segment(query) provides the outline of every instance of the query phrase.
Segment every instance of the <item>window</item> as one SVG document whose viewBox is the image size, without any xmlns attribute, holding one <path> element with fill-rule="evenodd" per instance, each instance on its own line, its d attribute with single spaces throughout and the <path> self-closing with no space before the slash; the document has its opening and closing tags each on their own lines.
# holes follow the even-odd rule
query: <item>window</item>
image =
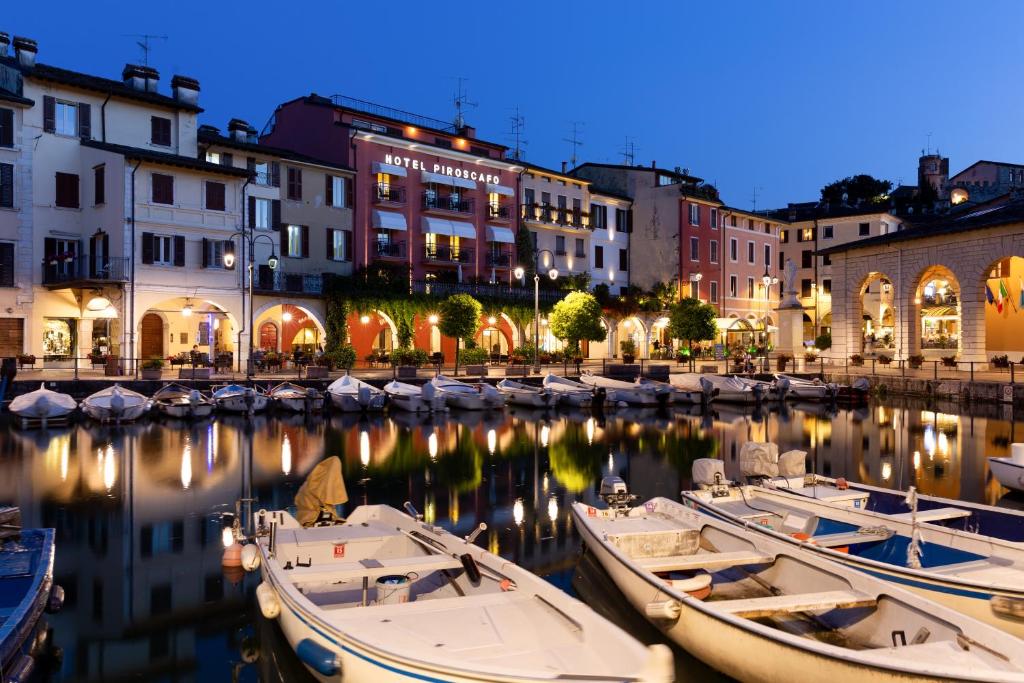
<svg viewBox="0 0 1024 683">
<path fill-rule="evenodd" d="M 252 220 L 252 227 L 259 229 L 269 229 L 272 227 L 271 222 L 271 212 L 272 200 L 261 198 L 255 198 L 251 206 L 253 213 Z"/>
<path fill-rule="evenodd" d="M 625 272 L 629 270 L 628 263 L 628 249 L 619 249 L 619 272 Z"/>
<path fill-rule="evenodd" d="M 305 231 L 301 225 L 288 225 L 286 235 L 286 256 L 300 258 L 304 256 L 305 252 L 303 239 Z"/>
<path fill-rule="evenodd" d="M 710 208 L 710 226 L 713 230 L 718 228 L 718 208 Z"/>
<path fill-rule="evenodd" d="M 171 146 L 171 120 L 166 118 L 154 116 L 151 119 L 151 141 L 153 145 L 167 146 Z"/>
<path fill-rule="evenodd" d="M 336 261 L 352 261 L 352 231 L 346 230 L 328 229 L 328 247 L 330 259 Z"/>
<path fill-rule="evenodd" d="M 718 302 L 718 281 L 711 281 L 709 291 L 710 300 L 713 304 Z"/>
<path fill-rule="evenodd" d="M 0 163 L 0 207 L 9 208 L 13 208 L 14 204 L 14 183 L 13 174 L 14 166 L 11 164 Z"/>
<path fill-rule="evenodd" d="M 211 151 L 207 150 L 205 155 L 205 159 L 208 163 L 217 164 L 219 165 L 221 161 L 221 156 L 219 152 Z"/>
<path fill-rule="evenodd" d="M 447 148 L 452 148 L 452 142 L 450 139 L 439 137 L 435 137 L 434 141 L 436 146 Z"/>
<path fill-rule="evenodd" d="M 225 268 L 224 261 L 224 257 L 226 253 L 234 253 L 234 243 L 227 240 L 216 240 L 203 238 L 203 268 Z"/>
<path fill-rule="evenodd" d="M 814 241 L 814 228 L 804 228 L 799 231 L 798 237 L 798 241 L 803 242 Z"/>
<path fill-rule="evenodd" d="M 223 183 L 208 181 L 205 183 L 206 195 L 206 209 L 216 211 L 224 211 L 226 206 L 225 191 L 225 186 Z"/>
<path fill-rule="evenodd" d="M 347 195 L 346 180 L 344 177 L 325 175 L 325 183 L 326 205 L 337 208 L 345 208 L 348 204 Z"/>
<path fill-rule="evenodd" d="M 603 246 L 595 246 L 594 253 L 594 269 L 604 269 L 604 250 Z"/>
<path fill-rule="evenodd" d="M 780 267 L 785 265 L 785 255 L 783 251 L 779 251 L 779 261 Z"/>
<path fill-rule="evenodd" d="M 690 261 L 699 261 L 699 238 L 695 237 L 691 237 L 690 242 Z"/>
<path fill-rule="evenodd" d="M 730 226 L 732 227 L 736 227 L 737 225 L 737 218 L 735 215 L 731 215 L 730 218 Z"/>
<path fill-rule="evenodd" d="M 555 251 L 556 255 L 566 255 L 565 236 L 558 235 L 560 236 L 556 236 L 556 247 Z"/>
<path fill-rule="evenodd" d="M 13 147 L 14 133 L 14 110 L 0 107 L 0 147 Z"/>
<path fill-rule="evenodd" d="M 0 242 L 0 287 L 14 287 L 14 243 L 10 242 Z"/>
<path fill-rule="evenodd" d="M 859 223 L 859 236 L 868 236 L 870 233 L 870 223 Z"/>
<path fill-rule="evenodd" d="M 834 226 L 830 225 L 822 227 L 822 240 L 829 240 L 833 239 L 834 235 Z"/>
<path fill-rule="evenodd" d="M 94 168 L 94 205 L 100 205 L 105 203 L 105 165 L 99 165 Z"/>
<path fill-rule="evenodd" d="M 747 221 L 747 229 L 749 230 L 753 230 L 754 228 L 754 223 L 753 219 L 748 218 Z"/>
<path fill-rule="evenodd" d="M 524 188 L 524 203 L 531 206 L 535 203 L 535 191 L 531 188 Z"/>
<path fill-rule="evenodd" d="M 801 279 L 801 297 L 807 298 L 812 296 L 812 279 Z"/>
<path fill-rule="evenodd" d="M 884 221 L 880 223 L 880 233 L 884 235 L 884 234 L 888 234 L 890 231 L 890 226 L 886 221 L 885 223 Z"/>
<path fill-rule="evenodd" d="M 152 183 L 152 202 L 162 204 L 174 204 L 173 180 L 173 176 L 161 174 L 153 173 L 151 181 Z"/>
<path fill-rule="evenodd" d="M 567 206 L 567 200 L 566 196 L 558 195 L 557 200 L 557 207 L 560 209 L 565 209 Z"/>
<path fill-rule="evenodd" d="M 813 265 L 813 252 L 810 250 L 802 250 L 802 259 L 801 268 L 811 268 Z"/>
<path fill-rule="evenodd" d="M 590 211 L 590 227 L 593 229 L 607 229 L 607 205 L 591 204 Z"/>
<path fill-rule="evenodd" d="M 690 224 L 695 226 L 699 226 L 700 222 L 700 205 L 690 203 L 689 206 L 689 218 Z"/>
<path fill-rule="evenodd" d="M 630 210 L 622 209 L 615 209 L 616 220 L 615 229 L 619 232 L 627 233 L 631 232 L 631 217 L 632 215 Z"/>
<path fill-rule="evenodd" d="M 826 295 L 831 295 L 831 279 L 822 279 L 822 293 Z"/>
<path fill-rule="evenodd" d="M 748 244 L 747 255 L 749 264 L 756 264 L 755 247 L 755 243 L 752 241 L 748 241 L 747 246 Z"/>
<path fill-rule="evenodd" d="M 153 235 L 152 240 L 153 250 L 151 263 L 155 265 L 174 265 L 173 240 L 173 236 Z"/>
<path fill-rule="evenodd" d="M 541 202 L 543 206 L 551 206 L 551 196 L 550 192 L 541 192 Z"/>
<path fill-rule="evenodd" d="M 710 263 L 718 263 L 718 240 L 710 240 Z"/>
<path fill-rule="evenodd" d="M 826 254 L 822 256 L 822 265 L 825 266 L 830 266 L 831 264 L 831 256 L 830 254 Z"/>
<path fill-rule="evenodd" d="M 753 299 L 755 294 L 754 285 L 754 277 L 747 277 L 747 299 Z"/>
<path fill-rule="evenodd" d="M 730 275 L 729 284 L 729 297 L 736 297 L 738 293 L 738 280 L 736 275 Z"/>
<path fill-rule="evenodd" d="M 302 201 L 302 170 L 297 168 L 287 167 L 287 197 L 289 200 Z"/>
<path fill-rule="evenodd" d="M 574 254 L 576 258 L 585 258 L 586 254 L 585 247 L 585 243 L 583 239 L 577 238 L 575 241 L 575 254 Z"/>
<path fill-rule="evenodd" d="M 766 244 L 764 247 L 764 261 L 766 269 L 771 268 L 772 264 L 772 253 L 771 246 Z"/>
<path fill-rule="evenodd" d="M 77 174 L 73 174 L 56 172 L 56 206 L 66 208 L 79 208 L 79 178 Z"/>
<path fill-rule="evenodd" d="M 78 131 L 77 121 L 78 117 L 77 105 L 74 103 L 63 102 L 57 101 L 55 107 L 55 123 L 54 132 L 61 135 L 73 136 L 77 136 Z"/>
<path fill-rule="evenodd" d="M 786 243 L 788 242 L 789 232 L 788 230 L 780 230 L 780 242 L 782 243 Z"/>
<path fill-rule="evenodd" d="M 730 261 L 734 262 L 738 261 L 738 240 L 735 238 L 730 238 Z"/>
</svg>

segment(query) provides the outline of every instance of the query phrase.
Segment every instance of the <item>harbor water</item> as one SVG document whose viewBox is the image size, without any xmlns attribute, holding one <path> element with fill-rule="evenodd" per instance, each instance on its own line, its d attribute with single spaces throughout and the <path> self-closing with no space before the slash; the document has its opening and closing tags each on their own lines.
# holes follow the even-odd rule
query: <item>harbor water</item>
<svg viewBox="0 0 1024 683">
<path fill-rule="evenodd" d="M 46 663 L 36 674 L 37 681 L 311 681 L 274 624 L 259 617 L 253 596 L 258 577 L 221 570 L 222 539 L 240 499 L 252 498 L 255 509 L 288 507 L 308 472 L 325 457 L 340 457 L 352 507 L 363 503 L 412 504 L 430 521 L 463 536 L 483 521 L 489 527 L 476 542 L 580 597 L 642 639 L 658 640 L 644 620 L 630 611 L 602 571 L 581 551 L 568 508 L 575 499 L 596 503 L 597 484 L 604 475 L 619 474 L 640 497 L 672 496 L 690 485 L 690 466 L 697 457 L 719 457 L 734 476 L 741 445 L 748 440 L 777 442 L 781 450 L 802 449 L 818 473 L 893 488 L 917 487 L 928 494 L 999 505 L 1024 506 L 990 477 L 986 456 L 1005 456 L 1023 431 L 1006 407 L 986 406 L 973 413 L 949 406 L 893 400 L 854 410 L 833 410 L 810 404 L 762 412 L 740 409 L 619 410 L 605 415 L 533 412 L 510 408 L 502 412 L 415 416 L 216 417 L 196 424 L 148 418 L 137 424 L 111 427 L 82 422 L 65 427 L 22 431 L 0 422 L 0 503 L 20 505 L 25 525 L 57 529 L 56 581 L 67 591 L 64 610 L 47 618 L 63 657 Z M 716 680 L 719 675 L 676 650 L 679 680 Z"/>
</svg>

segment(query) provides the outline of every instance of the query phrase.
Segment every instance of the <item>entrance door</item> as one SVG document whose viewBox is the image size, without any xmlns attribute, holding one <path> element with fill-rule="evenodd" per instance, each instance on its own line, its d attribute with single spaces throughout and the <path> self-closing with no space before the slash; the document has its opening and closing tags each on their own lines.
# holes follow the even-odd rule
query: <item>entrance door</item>
<svg viewBox="0 0 1024 683">
<path fill-rule="evenodd" d="M 142 359 L 147 359 L 155 357 L 164 358 L 163 347 L 163 322 L 160 316 L 153 313 L 149 313 L 144 316 L 141 323 L 141 331 L 140 354 Z"/>
<path fill-rule="evenodd" d="M 0 357 L 14 357 L 24 352 L 24 327 L 22 318 L 0 318 Z"/>
</svg>

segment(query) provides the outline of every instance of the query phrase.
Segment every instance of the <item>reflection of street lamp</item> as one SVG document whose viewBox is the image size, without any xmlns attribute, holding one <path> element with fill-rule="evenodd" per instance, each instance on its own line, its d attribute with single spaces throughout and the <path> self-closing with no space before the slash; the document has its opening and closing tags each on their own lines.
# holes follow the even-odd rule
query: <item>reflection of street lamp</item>
<svg viewBox="0 0 1024 683">
<path fill-rule="evenodd" d="M 272 271 L 276 270 L 279 262 L 276 252 L 276 246 L 273 240 L 267 234 L 248 234 L 244 232 L 240 233 L 235 232 L 227 240 L 233 244 L 234 237 L 241 237 L 248 248 L 249 257 L 247 261 L 249 312 L 247 329 L 249 334 L 248 357 L 246 368 L 246 379 L 252 378 L 252 358 L 254 346 L 253 317 L 254 260 L 251 256 L 255 254 L 255 245 L 261 239 L 265 239 L 271 247 L 271 254 L 266 264 Z M 232 246 L 232 251 L 226 251 L 222 258 L 225 268 L 233 268 L 235 264 L 235 257 Z M 239 352 L 239 367 L 241 361 Z"/>
<path fill-rule="evenodd" d="M 539 288 L 540 276 L 535 267 L 534 283 L 535 287 L 534 348 L 534 355 L 533 364 L 536 369 L 538 365 L 539 329 L 540 318 L 539 313 Z M 552 265 L 548 272 L 548 276 L 552 281 L 557 280 L 559 274 L 558 270 L 554 266 L 554 254 L 549 250 L 543 249 L 535 252 L 535 265 L 539 263 L 539 258 L 541 254 L 546 254 L 550 257 L 549 261 Z M 521 266 L 517 266 L 514 271 L 514 276 L 521 281 L 525 276 L 525 269 Z"/>
</svg>

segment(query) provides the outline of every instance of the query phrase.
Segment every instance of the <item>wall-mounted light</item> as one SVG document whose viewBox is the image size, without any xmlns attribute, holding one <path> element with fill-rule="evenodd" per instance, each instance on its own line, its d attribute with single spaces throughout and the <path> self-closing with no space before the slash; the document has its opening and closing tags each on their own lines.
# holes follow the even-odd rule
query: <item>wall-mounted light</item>
<svg viewBox="0 0 1024 683">
<path fill-rule="evenodd" d="M 289 322 L 292 320 L 293 316 L 291 312 L 289 311 L 285 311 L 282 315 L 282 320 L 285 322 Z"/>
<path fill-rule="evenodd" d="M 185 306 L 181 309 L 181 315 L 184 317 L 190 317 L 193 312 L 193 307 L 189 298 L 188 300 L 187 298 Z"/>
<path fill-rule="evenodd" d="M 437 315 L 435 314 L 430 314 L 428 317 L 428 321 L 430 325 L 435 325 L 437 324 L 439 319 Z"/>
<path fill-rule="evenodd" d="M 496 324 L 497 320 L 495 316 L 489 316 L 487 320 L 488 324 L 492 326 Z"/>
<path fill-rule="evenodd" d="M 363 325 L 368 324 L 370 320 L 369 316 L 365 314 L 360 316 L 360 321 Z"/>
</svg>

